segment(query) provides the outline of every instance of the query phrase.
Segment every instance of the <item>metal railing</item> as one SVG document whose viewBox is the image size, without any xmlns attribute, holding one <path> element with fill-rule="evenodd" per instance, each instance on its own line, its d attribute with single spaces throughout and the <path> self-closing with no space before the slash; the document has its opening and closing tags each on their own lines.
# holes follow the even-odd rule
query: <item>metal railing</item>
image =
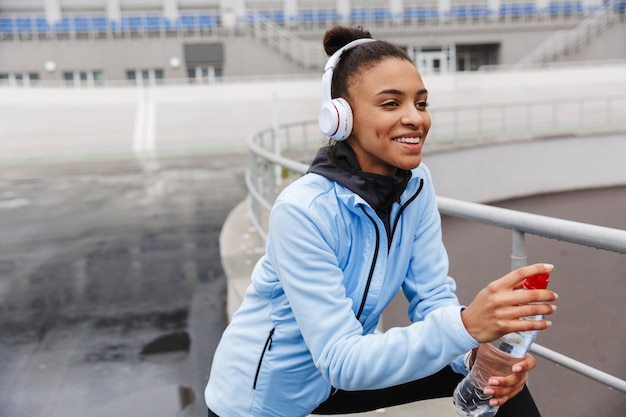
<svg viewBox="0 0 626 417">
<path fill-rule="evenodd" d="M 293 32 L 266 18 L 261 15 L 257 15 L 253 21 L 251 33 L 257 39 L 266 43 L 282 55 L 295 62 L 304 68 L 311 69 L 317 69 L 323 66 L 327 58 L 321 45 L 318 41 L 313 42 L 303 40 Z"/>
<path fill-rule="evenodd" d="M 316 120 L 283 125 L 261 131 L 251 136 L 248 141 L 250 153 L 250 163 L 245 180 L 249 192 L 247 201 L 251 223 L 263 239 L 266 239 L 267 222 L 269 211 L 276 196 L 286 183 L 295 179 L 306 172 L 312 149 L 324 143 L 324 139 L 318 130 Z M 525 244 L 526 233 L 594 248 L 602 249 L 626 255 L 626 231 L 500 208 L 441 197 L 436 197 L 441 214 L 470 220 L 512 230 L 512 242 L 511 269 L 526 265 Z M 530 350 L 541 357 L 614 389 L 626 393 L 626 381 L 535 343 Z"/>
<path fill-rule="evenodd" d="M 561 57 L 576 53 L 592 41 L 606 32 L 619 18 L 619 13 L 615 7 L 609 4 L 595 12 L 581 23 L 575 28 L 570 30 L 565 30 L 556 32 L 518 62 L 516 66 L 520 68 L 524 68 L 541 64 L 546 64 L 557 60 Z"/>
<path fill-rule="evenodd" d="M 428 136 L 431 142 L 447 142 L 504 140 L 551 135 L 594 133 L 626 128 L 626 95 L 614 95 L 592 96 L 570 98 L 548 99 L 505 103 L 483 103 L 479 105 L 446 107 L 438 107 L 432 106 L 429 111 L 434 124 Z"/>
</svg>

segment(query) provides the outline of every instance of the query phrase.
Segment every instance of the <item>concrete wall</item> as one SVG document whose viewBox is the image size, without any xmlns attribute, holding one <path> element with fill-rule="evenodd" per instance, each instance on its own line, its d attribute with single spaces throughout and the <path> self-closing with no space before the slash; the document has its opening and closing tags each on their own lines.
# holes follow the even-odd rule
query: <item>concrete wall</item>
<svg viewBox="0 0 626 417">
<path fill-rule="evenodd" d="M 567 137 L 520 141 L 516 142 L 473 146 L 439 152 L 429 152 L 423 160 L 432 171 L 437 194 L 466 201 L 483 203 L 539 194 L 626 185 L 626 165 L 623 160 L 626 153 L 626 134 L 594 135 L 590 137 Z"/>
<path fill-rule="evenodd" d="M 187 78 L 184 58 L 184 45 L 205 42 L 223 42 L 225 46 L 224 74 L 230 76 L 240 76 L 282 74 L 301 72 L 300 68 L 294 63 L 259 41 L 252 38 L 238 37 L 221 39 L 211 38 L 165 38 L 108 40 L 103 39 L 68 41 L 70 40 L 52 40 L 13 42 L 0 42 L 0 72 L 38 72 L 43 80 L 61 80 L 63 71 L 103 71 L 106 79 L 126 79 L 126 70 L 163 69 L 165 79 L 176 79 Z M 48 60 L 57 63 L 56 71 L 52 73 L 44 71 L 44 65 Z M 181 66 L 177 68 L 170 67 L 170 60 L 173 56 L 180 60 Z"/>
</svg>

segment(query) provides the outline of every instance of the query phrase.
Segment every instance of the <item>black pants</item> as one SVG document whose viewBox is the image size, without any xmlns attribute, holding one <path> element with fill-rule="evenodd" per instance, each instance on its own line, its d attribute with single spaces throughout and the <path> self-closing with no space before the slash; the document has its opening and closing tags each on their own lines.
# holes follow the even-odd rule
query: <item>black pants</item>
<svg viewBox="0 0 626 417">
<path fill-rule="evenodd" d="M 335 414 L 349 414 L 370 411 L 382 408 L 423 400 L 446 397 L 450 397 L 463 376 L 454 372 L 449 366 L 434 375 L 415 381 L 393 387 L 376 390 L 354 391 L 346 391 L 340 390 L 314 410 L 312 414 L 324 415 Z M 529 390 L 525 386 L 523 391 L 499 408 L 497 417 L 541 417 Z M 208 417 L 219 417 L 209 410 Z"/>
<path fill-rule="evenodd" d="M 456 386 L 461 380 L 463 376 L 454 372 L 449 366 L 437 373 L 419 380 L 396 386 L 377 390 L 355 391 L 346 391 L 340 390 L 319 406 L 312 414 L 326 415 L 331 414 L 345 414 L 369 411 L 417 401 L 451 396 Z M 541 417 L 529 390 L 525 386 L 523 391 L 499 408 L 497 417 Z"/>
</svg>

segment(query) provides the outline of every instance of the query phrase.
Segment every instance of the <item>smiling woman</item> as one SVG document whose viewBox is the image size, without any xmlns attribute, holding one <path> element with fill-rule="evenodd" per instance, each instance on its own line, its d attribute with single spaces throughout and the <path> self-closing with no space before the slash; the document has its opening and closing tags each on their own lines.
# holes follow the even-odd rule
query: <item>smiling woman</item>
<svg viewBox="0 0 626 417">
<path fill-rule="evenodd" d="M 354 129 L 347 141 L 354 152 L 361 168 L 366 171 L 388 176 L 396 175 L 398 168 L 408 170 L 415 168 L 420 164 L 422 147 L 431 125 L 431 120 L 427 110 L 427 93 L 420 75 L 414 65 L 409 60 L 387 59 L 368 70 L 368 77 L 361 77 L 361 81 L 351 86 L 348 101 L 353 103 L 354 115 Z"/>
<path fill-rule="evenodd" d="M 448 259 L 441 238 L 441 227 L 430 170 L 421 162 L 422 149 L 432 122 L 427 110 L 428 92 L 417 69 L 402 49 L 388 42 L 371 39 L 369 32 L 337 26 L 326 33 L 323 46 L 330 57 L 323 76 L 319 127 L 332 140 L 319 150 L 306 175 L 287 186 L 276 200 L 270 214 L 266 251 L 252 272 L 252 282 L 216 349 L 205 397 L 211 416 L 289 416 L 354 413 L 425 399 L 450 396 L 472 362 L 472 349 L 512 331 L 541 330 L 549 326 L 548 320 L 518 320 L 531 308 L 538 314 L 551 314 L 556 294 L 549 290 L 513 291 L 528 276 L 551 271 L 552 264 L 536 264 L 516 270 L 489 284 L 466 308 L 458 304 L 455 281 L 448 275 Z M 493 375 L 486 388 L 493 392 L 492 404 L 501 406 L 498 416 L 535 417 L 539 414 L 525 385 L 527 371 L 537 364 L 530 355 L 515 364 L 516 371 L 507 377 Z M 408 302 L 409 326 L 393 328 L 382 334 L 374 333 L 382 313 L 401 288 Z"/>
</svg>

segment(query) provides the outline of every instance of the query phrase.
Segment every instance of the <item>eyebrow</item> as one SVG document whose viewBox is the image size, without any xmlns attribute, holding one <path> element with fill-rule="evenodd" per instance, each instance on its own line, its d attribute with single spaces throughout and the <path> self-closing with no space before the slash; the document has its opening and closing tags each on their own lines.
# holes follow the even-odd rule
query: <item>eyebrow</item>
<svg viewBox="0 0 626 417">
<path fill-rule="evenodd" d="M 386 89 L 381 91 L 376 95 L 378 95 L 389 94 L 402 96 L 406 94 L 403 91 L 395 89 Z M 421 95 L 426 94 L 429 92 L 425 89 L 421 89 L 419 90 L 418 90 L 416 95 Z"/>
</svg>

